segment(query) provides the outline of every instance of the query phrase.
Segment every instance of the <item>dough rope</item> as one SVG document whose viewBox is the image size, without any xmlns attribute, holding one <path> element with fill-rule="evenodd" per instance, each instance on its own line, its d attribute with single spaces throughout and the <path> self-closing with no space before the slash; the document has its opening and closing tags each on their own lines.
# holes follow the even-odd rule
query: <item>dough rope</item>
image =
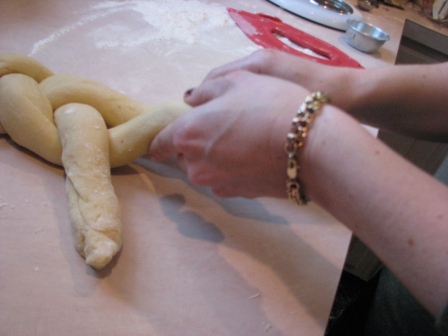
<svg viewBox="0 0 448 336">
<path fill-rule="evenodd" d="M 153 107 L 137 102 L 122 94 L 95 81 L 71 75 L 55 75 L 43 65 L 29 57 L 13 54 L 2 54 L 0 58 L 0 134 L 8 134 L 15 143 L 33 152 L 49 162 L 64 167 L 66 174 L 66 190 L 71 226 L 76 249 L 86 259 L 86 263 L 98 269 L 104 268 L 121 248 L 122 244 L 121 220 L 118 201 L 111 183 L 110 168 L 128 164 L 145 154 L 150 143 L 157 133 L 176 118 L 190 108 L 182 102 L 170 102 Z"/>
</svg>

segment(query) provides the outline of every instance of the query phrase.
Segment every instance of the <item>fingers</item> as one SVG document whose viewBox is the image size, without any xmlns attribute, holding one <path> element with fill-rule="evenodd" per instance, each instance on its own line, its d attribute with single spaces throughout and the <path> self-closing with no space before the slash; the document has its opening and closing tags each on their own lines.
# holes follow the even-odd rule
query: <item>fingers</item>
<svg viewBox="0 0 448 336">
<path fill-rule="evenodd" d="M 175 130 L 175 125 L 176 121 L 167 126 L 161 131 L 159 133 L 153 140 L 148 150 L 148 154 L 152 160 L 157 161 L 162 161 L 177 153 L 174 143 L 173 139 Z"/>
<path fill-rule="evenodd" d="M 213 70 L 205 77 L 204 82 L 222 77 L 239 70 L 245 70 L 257 74 L 266 75 L 283 79 L 305 86 L 312 86 L 317 74 L 324 69 L 329 69 L 329 67 L 300 57 L 276 50 L 262 49 L 255 52 L 248 56 L 217 68 Z"/>
<path fill-rule="evenodd" d="M 205 103 L 223 93 L 228 87 L 228 82 L 221 79 L 236 72 L 242 71 L 246 71 L 257 74 L 261 74 L 281 78 L 288 80 L 292 80 L 296 77 L 291 69 L 300 64 L 294 64 L 301 61 L 297 57 L 279 51 L 264 49 L 255 52 L 250 55 L 235 61 L 229 63 L 210 71 L 198 88 L 187 90 L 184 96 L 184 101 L 188 104 L 194 107 Z M 207 84 L 212 83 L 211 86 Z"/>
<path fill-rule="evenodd" d="M 226 64 L 220 67 L 216 68 L 209 72 L 203 81 L 203 83 L 226 75 L 239 70 L 244 70 L 255 73 L 260 74 L 269 74 L 269 70 L 267 66 L 271 59 L 276 58 L 277 51 L 264 49 L 255 52 L 250 55 L 237 60 Z"/>
<path fill-rule="evenodd" d="M 277 159 L 283 152 L 284 135 L 289 127 L 291 117 L 298 106 L 297 100 L 306 93 L 306 89 L 283 80 L 269 76 L 258 75 L 247 71 L 236 71 L 218 78 L 205 81 L 198 87 L 185 93 L 185 100 L 193 105 L 192 109 L 177 119 L 155 137 L 149 149 L 150 158 L 160 161 L 174 155 L 177 159 L 179 165 L 186 173 L 192 183 L 202 186 L 209 186 L 216 195 L 222 197 L 231 197 L 235 196 L 254 197 L 258 195 L 273 195 L 274 190 L 281 189 L 283 194 L 284 185 L 283 176 L 286 161 Z M 264 183 L 273 179 L 266 175 L 282 176 L 280 183 Z M 264 149 L 264 155 L 258 155 L 260 147 Z"/>
<path fill-rule="evenodd" d="M 246 70 L 256 72 L 258 67 L 254 63 L 254 57 L 256 60 L 256 53 L 253 54 L 226 64 L 220 67 L 214 69 L 210 71 L 203 81 L 204 82 L 224 76 L 232 72 L 239 70 Z"/>
<path fill-rule="evenodd" d="M 294 61 L 298 60 L 298 57 L 279 51 L 267 49 L 263 49 L 254 52 L 250 55 L 212 70 L 205 78 L 203 82 L 221 77 L 238 70 L 245 70 L 253 73 L 266 75 L 283 78 L 285 75 L 285 69 L 291 70 L 290 66 Z"/>
<path fill-rule="evenodd" d="M 197 108 L 191 110 L 177 119 L 160 132 L 153 140 L 149 148 L 148 153 L 151 158 L 156 161 L 162 161 L 175 154 L 183 153 L 183 149 L 179 148 L 178 144 L 185 144 L 187 139 L 193 138 L 197 133 L 194 128 L 189 128 L 188 125 L 195 124 L 195 120 L 203 113 L 203 109 Z M 230 81 L 225 78 L 219 78 L 215 80 L 208 81 L 197 88 L 188 90 L 184 96 L 185 102 L 193 107 L 206 104 L 208 102 L 220 96 L 226 92 L 230 86 Z M 182 162 L 185 160 L 182 157 Z"/>
<path fill-rule="evenodd" d="M 184 101 L 188 104 L 193 107 L 201 105 L 206 103 L 220 96 L 228 90 L 231 84 L 225 77 L 221 77 L 216 79 L 205 81 L 198 87 L 193 89 L 188 90 L 184 95 Z"/>
</svg>

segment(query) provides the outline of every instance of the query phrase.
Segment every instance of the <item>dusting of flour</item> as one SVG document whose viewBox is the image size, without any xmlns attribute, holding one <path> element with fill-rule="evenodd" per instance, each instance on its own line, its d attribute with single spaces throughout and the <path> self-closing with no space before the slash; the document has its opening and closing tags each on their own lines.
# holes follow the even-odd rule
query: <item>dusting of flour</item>
<svg viewBox="0 0 448 336">
<path fill-rule="evenodd" d="M 75 73 L 80 76 L 89 78 L 108 84 L 113 88 L 135 99 L 146 101 L 148 92 L 152 92 L 151 104 L 160 103 L 174 97 L 181 97 L 186 88 L 196 85 L 214 68 L 248 55 L 261 47 L 252 42 L 239 28 L 228 13 L 225 5 L 202 0 L 103 0 L 105 1 L 86 2 L 75 10 L 64 15 L 63 24 L 50 33 L 34 43 L 29 56 L 49 62 L 55 72 Z"/>
<path fill-rule="evenodd" d="M 210 33 L 227 28 L 233 30 L 235 34 L 239 34 L 238 38 L 243 38 L 243 34 L 237 27 L 228 14 L 226 7 L 218 4 L 209 4 L 196 0 L 175 1 L 171 0 L 127 0 L 123 1 L 106 1 L 91 5 L 85 13 L 75 22 L 62 27 L 45 38 L 35 43 L 29 55 L 33 56 L 49 45 L 72 33 L 81 29 L 90 29 L 89 34 L 95 41 L 95 48 L 102 49 L 120 48 L 121 49 L 137 47 L 152 41 L 176 42 L 187 46 L 207 42 L 207 37 Z M 126 21 L 115 15 L 133 16 L 135 21 L 142 23 L 137 31 L 133 22 L 132 26 Z"/>
<path fill-rule="evenodd" d="M 229 16 L 225 7 L 215 4 L 206 4 L 195 0 L 185 1 L 160 0 L 156 1 L 108 1 L 92 7 L 96 9 L 116 10 L 120 8 L 124 10 L 130 10 L 141 14 L 143 18 L 148 24 L 154 28 L 153 32 L 146 35 L 132 42 L 135 44 L 143 43 L 150 40 L 165 39 L 172 39 L 192 44 L 198 41 L 203 35 L 211 30 L 228 25 L 234 25 Z"/>
<path fill-rule="evenodd" d="M 63 37 L 68 34 L 79 28 L 97 20 L 103 17 L 105 17 L 117 11 L 118 10 L 114 9 L 100 13 L 95 13 L 81 18 L 80 20 L 73 24 L 68 25 L 54 32 L 45 38 L 35 43 L 29 55 L 31 57 L 33 56 L 50 44 L 55 42 Z"/>
<path fill-rule="evenodd" d="M 4 200 L 1 196 L 0 198 L 0 209 L 7 207 L 12 208 L 10 209 L 14 209 L 15 207 L 15 206 L 10 204 L 5 201 Z"/>
</svg>

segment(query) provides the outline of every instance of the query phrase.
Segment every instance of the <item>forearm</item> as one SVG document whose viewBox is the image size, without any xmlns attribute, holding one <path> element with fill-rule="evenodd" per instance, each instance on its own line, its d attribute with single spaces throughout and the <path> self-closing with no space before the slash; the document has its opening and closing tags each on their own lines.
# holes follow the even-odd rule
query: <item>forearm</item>
<svg viewBox="0 0 448 336">
<path fill-rule="evenodd" d="M 335 76 L 341 76 L 341 84 L 344 80 L 347 85 L 340 85 L 334 89 L 334 94 L 330 93 L 334 99 L 334 103 L 346 110 L 362 122 L 370 125 L 419 138 L 440 141 L 448 141 L 448 124 L 444 121 L 448 120 L 448 93 L 445 86 L 448 81 L 448 63 L 435 65 L 427 65 L 397 66 L 378 69 L 373 69 L 357 71 L 352 69 L 344 71 L 335 72 Z M 337 90 L 344 91 L 338 93 Z"/>
<path fill-rule="evenodd" d="M 326 209 L 348 227 L 373 250 L 423 304 L 431 312 L 436 315 L 448 299 L 448 267 L 446 262 L 448 229 L 447 225 L 448 211 L 448 189 L 438 182 L 412 166 L 371 136 L 350 117 L 339 111 L 326 108 L 316 119 L 307 139 L 301 159 L 302 163 L 301 178 L 311 199 Z"/>
<path fill-rule="evenodd" d="M 311 90 L 322 90 L 331 96 L 333 104 L 348 112 L 363 123 L 379 128 L 422 139 L 438 141 L 448 141 L 448 124 L 444 121 L 448 120 L 448 93 L 445 86 L 448 81 L 448 63 L 433 65 L 408 65 L 362 70 L 357 69 L 323 66 L 316 64 L 311 64 L 305 69 L 299 66 L 304 61 L 296 60 L 297 65 L 294 70 L 290 72 L 289 78 Z"/>
</svg>

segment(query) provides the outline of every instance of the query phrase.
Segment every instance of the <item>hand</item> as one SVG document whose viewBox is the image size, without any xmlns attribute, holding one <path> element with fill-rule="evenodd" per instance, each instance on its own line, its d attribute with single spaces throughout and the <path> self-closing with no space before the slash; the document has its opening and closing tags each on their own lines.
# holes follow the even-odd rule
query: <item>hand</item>
<svg viewBox="0 0 448 336">
<path fill-rule="evenodd" d="M 335 66 L 325 65 L 283 52 L 274 50 L 263 49 L 255 52 L 248 56 L 217 68 L 213 70 L 205 77 L 204 82 L 224 76 L 234 71 L 243 70 L 249 71 L 253 73 L 266 75 L 280 78 L 300 85 L 311 91 L 320 91 L 324 92 L 332 97 L 332 104 L 341 108 L 350 113 L 356 101 L 353 94 L 359 83 L 360 76 L 363 74 L 362 70 Z"/>
<path fill-rule="evenodd" d="M 176 153 L 180 164 L 186 171 L 190 180 L 198 185 L 209 186 L 216 195 L 222 197 L 231 197 L 238 196 L 249 197 L 268 196 L 285 197 L 286 157 L 283 148 L 290 125 L 291 120 L 305 97 L 310 92 L 290 82 L 271 77 L 253 74 L 245 71 L 237 71 L 206 81 L 185 97 L 185 101 L 194 107 L 191 111 L 180 117 L 159 133 L 150 146 L 149 154 L 153 159 L 161 161 Z"/>
<path fill-rule="evenodd" d="M 284 52 L 268 49 L 263 49 L 254 52 L 250 55 L 222 66 L 214 69 L 205 77 L 204 81 L 217 78 L 238 70 L 245 70 L 254 73 L 267 75 L 280 78 L 306 86 L 312 83 L 313 78 L 307 78 L 309 74 L 317 72 L 321 67 L 328 68 L 325 66 Z"/>
</svg>

